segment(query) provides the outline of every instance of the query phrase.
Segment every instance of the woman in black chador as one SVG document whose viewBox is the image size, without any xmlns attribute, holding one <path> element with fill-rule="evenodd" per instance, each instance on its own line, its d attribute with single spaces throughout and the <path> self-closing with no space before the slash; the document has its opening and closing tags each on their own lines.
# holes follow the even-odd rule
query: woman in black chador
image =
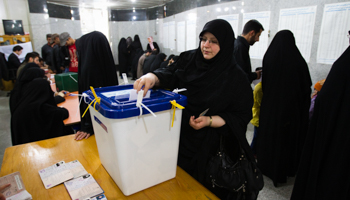
<svg viewBox="0 0 350 200">
<path fill-rule="evenodd" d="M 166 55 L 163 53 L 161 53 L 157 55 L 155 59 L 152 63 L 150 69 L 151 72 L 156 70 L 156 69 L 160 68 L 161 63 L 164 62 L 165 58 L 166 60 Z"/>
<path fill-rule="evenodd" d="M 169 65 L 169 61 L 175 56 L 172 54 L 169 56 L 168 57 L 165 61 L 162 62 L 159 68 L 164 68 L 168 66 Z"/>
<path fill-rule="evenodd" d="M 63 120 L 69 117 L 68 109 L 58 107 L 54 99 L 54 93 L 52 90 L 48 81 L 44 79 L 44 71 L 38 67 L 34 67 L 30 68 L 26 68 L 22 70 L 20 78 L 18 79 L 18 83 L 20 86 L 16 92 L 20 95 L 11 96 L 11 98 L 19 98 L 13 110 L 11 117 L 11 133 L 13 146 L 15 145 L 37 141 L 62 136 L 64 135 L 64 127 Z"/>
<path fill-rule="evenodd" d="M 350 114 L 349 116 L 350 106 L 350 81 L 349 77 L 350 71 L 350 48 L 349 46 L 333 65 L 320 92 L 319 92 L 315 102 L 314 112 L 306 139 L 291 198 L 293 200 L 308 200 L 331 199 L 350 199 L 350 186 L 349 182 L 350 172 L 350 147 L 349 143 L 350 139 L 349 128 Z"/>
<path fill-rule="evenodd" d="M 197 49 L 181 53 L 180 57 L 177 61 L 166 68 L 156 70 L 143 76 L 134 83 L 134 89 L 140 90 L 143 85 L 145 91 L 154 86 L 171 89 L 178 88 L 188 88 L 183 94 L 187 96 L 188 100 L 188 104 L 183 111 L 181 127 L 178 161 L 178 165 L 221 199 L 235 199 L 236 193 L 230 193 L 228 190 L 216 187 L 212 187 L 211 183 L 206 182 L 206 172 L 210 158 L 217 152 L 220 141 L 220 136 L 224 136 L 224 140 L 230 144 L 225 146 L 233 149 L 226 149 L 235 156 L 238 152 L 238 141 L 247 154 L 248 158 L 254 160 L 251 150 L 245 136 L 247 125 L 252 117 L 252 112 L 253 98 L 251 88 L 247 78 L 244 73 L 238 66 L 233 58 L 234 37 L 234 33 L 229 23 L 224 20 L 217 19 L 209 22 L 205 25 L 199 36 L 201 40 Z M 257 193 L 247 195 L 247 199 L 256 199 Z M 205 116 L 198 116 L 204 111 L 209 109 Z"/>
<path fill-rule="evenodd" d="M 263 174 L 271 178 L 275 186 L 279 183 L 285 183 L 288 177 L 295 176 L 306 134 L 308 125 L 308 113 L 310 104 L 311 82 L 308 66 L 298 49 L 295 43 L 293 33 L 288 30 L 282 30 L 276 34 L 264 56 L 263 61 L 263 73 L 262 84 L 263 96 L 261 105 L 259 131 L 259 135 L 257 139 L 257 153 L 258 165 Z"/>
<path fill-rule="evenodd" d="M 128 53 L 126 40 L 123 36 L 120 41 L 118 45 L 118 54 L 119 68 L 120 76 L 122 76 L 122 73 L 126 73 L 127 75 L 127 65 Z"/>
<path fill-rule="evenodd" d="M 141 43 L 138 35 L 136 35 L 134 36 L 134 40 L 131 44 L 131 46 L 132 52 L 131 50 L 132 66 L 131 64 L 132 79 L 135 80 L 137 76 L 137 68 L 139 59 L 143 54 L 143 50 L 142 45 Z"/>
<path fill-rule="evenodd" d="M 118 85 L 118 81 L 116 73 L 116 69 L 111 49 L 108 41 L 106 37 L 101 32 L 95 31 L 84 35 L 76 41 L 76 46 L 78 54 L 78 86 L 79 94 L 81 94 L 85 91 L 90 90 L 90 86 L 95 88 L 111 86 Z M 92 122 L 90 116 L 90 112 L 86 112 L 85 116 L 81 118 L 81 130 L 76 133 L 75 139 L 78 140 L 88 138 L 93 132 Z M 81 117 L 88 106 L 86 103 L 82 102 L 80 105 L 80 111 Z"/>
</svg>

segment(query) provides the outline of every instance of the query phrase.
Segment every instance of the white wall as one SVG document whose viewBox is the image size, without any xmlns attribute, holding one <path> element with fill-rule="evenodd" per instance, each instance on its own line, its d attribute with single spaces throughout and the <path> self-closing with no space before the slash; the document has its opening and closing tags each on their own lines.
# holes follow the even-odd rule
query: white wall
<svg viewBox="0 0 350 200">
<path fill-rule="evenodd" d="M 156 20 L 137 22 L 114 22 L 110 23 L 113 28 L 111 31 L 111 35 L 118 37 L 113 40 L 118 43 L 121 37 L 133 36 L 135 34 L 139 34 L 142 41 L 143 48 L 147 46 L 147 41 L 143 40 L 149 35 L 152 35 L 160 47 L 161 51 L 162 52 L 168 55 L 173 54 L 180 54 L 176 48 L 172 50 L 168 48 L 163 48 L 163 23 L 175 21 L 175 30 L 177 33 L 176 24 L 181 21 L 186 21 L 190 13 L 192 13 L 197 16 L 196 29 L 196 35 L 198 36 L 206 22 L 215 19 L 220 15 L 239 14 L 239 19 L 238 30 L 235 34 L 236 38 L 242 31 L 242 21 L 243 15 L 240 10 L 243 9 L 245 13 L 266 11 L 271 11 L 270 22 L 270 30 L 264 30 L 266 31 L 270 31 L 270 36 L 268 40 L 269 45 L 273 38 L 278 31 L 278 22 L 280 9 L 313 6 L 317 6 L 316 18 L 313 39 L 312 37 L 311 57 L 308 63 L 310 73 L 313 83 L 325 78 L 328 74 L 331 67 L 331 64 L 321 64 L 316 61 L 319 36 L 322 20 L 324 5 L 327 4 L 342 2 L 347 2 L 350 0 L 307 0 L 301 1 L 279 0 L 266 0 L 262 1 L 250 0 L 246 0 L 242 1 L 235 1 L 197 8 L 190 10 L 162 19 L 158 20 L 158 24 L 154 23 Z M 253 71 L 257 67 L 262 66 L 262 59 L 251 59 Z M 117 45 L 113 45 L 114 54 L 117 55 Z M 155 29 L 157 31 L 157 35 L 152 34 Z M 196 36 L 196 44 L 199 44 L 199 40 Z M 217 12 L 217 8 L 221 8 L 221 12 Z M 226 7 L 231 8 L 225 11 Z M 241 5 L 243 1 L 245 5 Z M 237 9 L 230 9 L 234 7 Z"/>
<path fill-rule="evenodd" d="M 29 19 L 29 14 L 28 1 L 26 0 L 0 0 L 0 27 L 0 35 L 4 35 L 2 20 L 5 19 L 22 20 L 24 31 L 25 32 L 30 32 L 29 22 L 28 17 Z"/>
</svg>

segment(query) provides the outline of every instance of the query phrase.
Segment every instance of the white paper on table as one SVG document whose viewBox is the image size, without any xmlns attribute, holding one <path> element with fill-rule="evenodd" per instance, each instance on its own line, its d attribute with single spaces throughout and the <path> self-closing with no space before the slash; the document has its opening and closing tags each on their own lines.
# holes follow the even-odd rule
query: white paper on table
<svg viewBox="0 0 350 200">
<path fill-rule="evenodd" d="M 65 182 L 64 184 L 72 200 L 84 200 L 88 198 L 94 197 L 105 192 L 102 189 L 90 173 L 86 175 L 82 176 L 72 180 Z"/>
<path fill-rule="evenodd" d="M 6 200 L 32 200 L 32 195 L 27 192 L 29 191 L 23 190 L 25 191 L 21 191 L 21 192 L 14 195 L 10 197 L 6 198 Z"/>
<path fill-rule="evenodd" d="M 74 161 L 67 163 L 66 162 L 67 168 L 68 169 L 73 173 L 74 178 L 75 178 L 88 174 L 88 173 L 83 166 L 78 160 L 74 160 Z"/>
<path fill-rule="evenodd" d="M 41 178 L 46 189 L 52 188 L 53 187 L 64 182 L 73 178 L 74 178 L 74 176 L 72 172 L 68 169 L 67 170 L 67 166 L 64 161 L 61 161 L 51 166 L 41 170 L 39 170 L 39 174 Z"/>
</svg>

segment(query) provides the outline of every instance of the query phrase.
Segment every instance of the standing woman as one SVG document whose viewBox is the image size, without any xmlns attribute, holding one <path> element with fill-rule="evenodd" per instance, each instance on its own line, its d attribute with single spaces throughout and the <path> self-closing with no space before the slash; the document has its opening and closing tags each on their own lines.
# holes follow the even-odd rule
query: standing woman
<svg viewBox="0 0 350 200">
<path fill-rule="evenodd" d="M 142 45 L 140 41 L 140 39 L 138 35 L 136 35 L 134 36 L 134 40 L 131 44 L 131 48 L 133 49 L 131 52 L 132 63 L 131 67 L 132 77 L 133 80 L 136 80 L 137 74 L 137 68 L 139 59 L 143 54 L 143 50 Z"/>
<path fill-rule="evenodd" d="M 288 30 L 282 30 L 277 33 L 274 38 L 264 56 L 263 63 L 263 73 L 262 84 L 263 96 L 261 104 L 259 130 L 259 135 L 257 139 L 257 153 L 258 165 L 263 174 L 271 178 L 275 186 L 279 183 L 285 183 L 288 177 L 294 177 L 299 163 L 308 125 L 308 112 L 310 104 L 311 84 L 311 80 L 307 64 L 296 46 L 294 37 L 292 32 Z"/>
<path fill-rule="evenodd" d="M 350 71 L 349 65 L 350 61 L 350 46 L 345 51 L 334 63 L 315 101 L 314 112 L 306 139 L 292 194 L 291 200 L 308 200 L 331 199 L 350 199 L 350 187 L 349 183 L 350 171 L 350 164 L 349 160 L 350 156 L 350 148 L 349 143 L 350 139 L 349 128 L 350 114 L 349 116 L 350 104 L 350 81 L 349 77 Z"/>
<path fill-rule="evenodd" d="M 152 52 L 155 48 L 157 50 L 157 54 L 156 52 L 157 55 L 160 51 L 159 47 L 157 43 L 153 41 L 153 37 L 151 36 L 149 37 L 148 38 L 148 42 L 149 42 L 147 46 L 148 51 L 149 50 L 152 50 Z"/>
<path fill-rule="evenodd" d="M 92 32 L 84 35 L 76 41 L 76 46 L 78 53 L 78 60 L 78 86 L 79 94 L 81 94 L 85 91 L 90 90 L 90 86 L 94 87 L 94 88 L 111 86 L 118 85 L 118 81 L 116 73 L 116 69 L 111 49 L 108 40 L 103 33 L 96 31 Z M 90 135 L 94 134 L 92 123 L 90 116 L 90 112 L 86 112 L 85 116 L 81 118 L 81 129 L 76 133 L 75 140 L 87 139 Z M 82 102 L 80 105 L 80 111 L 81 117 L 88 106 L 86 103 Z"/>
<path fill-rule="evenodd" d="M 237 156 L 239 149 L 238 142 L 247 154 L 248 158 L 255 162 L 253 155 L 245 136 L 247 125 L 252 117 L 251 109 L 253 104 L 253 99 L 250 85 L 246 76 L 233 59 L 234 33 L 229 23 L 225 20 L 217 19 L 207 23 L 199 35 L 200 43 L 197 49 L 181 53 L 180 57 L 177 61 L 166 68 L 156 70 L 143 76 L 134 82 L 134 88 L 139 91 L 144 85 L 145 92 L 155 86 L 172 89 L 177 88 L 188 88 L 184 93 L 187 97 L 188 103 L 183 112 L 182 117 L 178 161 L 178 165 L 198 181 L 210 190 L 221 199 L 235 199 L 236 193 L 230 193 L 228 190 L 217 187 L 212 187 L 212 184 L 206 181 L 206 173 L 208 162 L 213 155 L 215 155 L 219 147 L 221 135 L 224 141 L 228 143 L 228 147 L 227 151 Z M 252 194 L 247 195 L 247 199 L 256 199 L 258 191 Z M 209 109 L 205 116 L 198 116 L 204 111 Z"/>
<path fill-rule="evenodd" d="M 122 78 L 122 73 L 126 73 L 126 75 L 128 71 L 127 67 L 128 57 L 128 51 L 126 43 L 126 39 L 125 38 L 121 38 L 118 45 L 118 52 L 119 70 L 120 74 L 119 74 Z"/>
</svg>

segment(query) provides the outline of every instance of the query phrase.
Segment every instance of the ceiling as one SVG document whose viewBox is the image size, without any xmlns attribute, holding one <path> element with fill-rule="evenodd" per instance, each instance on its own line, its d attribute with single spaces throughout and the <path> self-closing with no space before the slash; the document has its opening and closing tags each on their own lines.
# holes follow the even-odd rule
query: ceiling
<svg viewBox="0 0 350 200">
<path fill-rule="evenodd" d="M 74 7 L 78 7 L 95 8 L 107 7 L 114 10 L 129 9 L 134 9 L 132 8 L 138 9 L 155 7 L 156 6 L 163 5 L 168 2 L 172 1 L 174 0 L 49 0 L 48 3 L 50 3 L 68 6 Z"/>
</svg>

